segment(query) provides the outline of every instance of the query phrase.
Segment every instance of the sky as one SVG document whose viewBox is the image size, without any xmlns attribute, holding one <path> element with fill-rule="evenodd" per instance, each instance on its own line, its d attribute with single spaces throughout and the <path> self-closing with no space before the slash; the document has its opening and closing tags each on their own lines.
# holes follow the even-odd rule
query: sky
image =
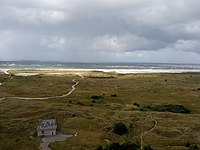
<svg viewBox="0 0 200 150">
<path fill-rule="evenodd" d="M 200 0 L 0 0 L 0 60 L 34 60 L 53 61 L 76 62 L 146 62 L 169 63 L 191 63 L 200 64 Z"/>
</svg>

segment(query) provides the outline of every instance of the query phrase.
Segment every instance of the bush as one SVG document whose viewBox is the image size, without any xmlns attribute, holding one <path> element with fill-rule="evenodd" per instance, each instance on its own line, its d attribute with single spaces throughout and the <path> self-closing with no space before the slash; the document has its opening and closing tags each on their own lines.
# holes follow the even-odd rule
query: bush
<svg viewBox="0 0 200 150">
<path fill-rule="evenodd" d="M 114 128 L 113 132 L 119 135 L 123 135 L 123 134 L 127 133 L 128 130 L 125 124 L 121 122 L 120 123 L 116 123 Z"/>
<path fill-rule="evenodd" d="M 140 149 L 140 145 L 136 143 L 132 143 L 128 142 L 121 145 L 121 150 L 139 150 Z"/>
<path fill-rule="evenodd" d="M 118 143 L 111 143 L 108 147 L 107 146 L 105 150 L 120 150 L 120 144 Z"/>
<path fill-rule="evenodd" d="M 190 143 L 186 143 L 185 147 L 190 147 Z"/>
<path fill-rule="evenodd" d="M 139 104 L 134 102 L 133 105 L 139 107 Z"/>
<path fill-rule="evenodd" d="M 175 105 L 171 104 L 167 104 L 165 105 L 161 105 L 149 106 L 145 106 L 144 105 L 143 110 L 149 110 L 161 112 L 166 112 L 181 113 L 189 113 L 192 111 L 182 105 Z"/>
<path fill-rule="evenodd" d="M 81 102 L 77 102 L 78 105 L 85 106 L 85 104 Z"/>
<path fill-rule="evenodd" d="M 91 98 L 95 100 L 98 100 L 103 98 L 103 96 L 92 95 Z"/>
<path fill-rule="evenodd" d="M 150 147 L 152 146 L 148 145 L 144 147 L 144 150 L 152 150 L 154 149 Z"/>
<path fill-rule="evenodd" d="M 103 150 L 102 146 L 100 145 L 99 145 L 96 150 Z"/>
<path fill-rule="evenodd" d="M 121 144 L 114 142 L 116 143 L 112 143 L 105 148 L 104 150 L 139 150 L 140 149 L 140 145 L 136 143 L 133 143 L 127 142 L 120 145 Z"/>
<path fill-rule="evenodd" d="M 112 94 L 111 97 L 117 97 L 117 94 Z"/>
<path fill-rule="evenodd" d="M 199 148 L 195 143 L 193 146 L 192 144 L 189 148 L 189 150 L 199 150 Z"/>
</svg>

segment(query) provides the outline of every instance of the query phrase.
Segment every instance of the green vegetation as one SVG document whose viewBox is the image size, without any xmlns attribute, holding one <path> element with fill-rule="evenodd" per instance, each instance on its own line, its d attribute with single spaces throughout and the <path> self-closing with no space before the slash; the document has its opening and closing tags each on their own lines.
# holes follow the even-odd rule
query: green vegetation
<svg viewBox="0 0 200 150">
<path fill-rule="evenodd" d="M 10 77 L 0 73 L 0 80 L 2 84 L 0 87 L 0 98 L 7 97 L 6 99 L 0 100 L 0 150 L 37 150 L 42 139 L 37 137 L 36 129 L 40 119 L 54 118 L 57 120 L 59 131 L 68 134 L 73 134 L 77 133 L 77 135 L 62 142 L 49 143 L 52 150 L 89 150 L 99 148 L 104 149 L 114 143 L 118 143 L 120 146 L 129 141 L 132 143 L 138 143 L 142 134 L 144 134 L 143 139 L 143 147 L 150 144 L 152 149 L 157 150 L 186 150 L 199 147 L 200 139 L 200 127 L 199 123 L 200 113 L 200 93 L 198 89 L 200 84 L 200 73 L 168 74 L 124 74 L 82 71 L 84 72 L 64 71 L 43 71 L 31 70 L 30 73 L 38 73 L 41 75 L 26 77 Z M 80 83 L 76 86 L 76 90 L 70 95 L 66 97 L 46 99 L 46 100 L 17 99 L 12 97 L 42 97 L 60 95 L 66 94 L 71 88 L 73 78 Z M 123 122 L 126 126 L 128 133 L 120 136 L 113 132 L 115 123 Z M 150 106 L 151 110 L 146 107 L 147 111 L 139 111 L 144 106 Z M 92 95 L 97 96 L 102 96 L 103 98 L 93 100 Z M 15 70 L 11 73 L 22 72 L 29 72 L 29 70 L 19 71 Z M 185 115 L 185 108 L 192 111 Z M 82 74 L 85 78 L 81 78 L 76 74 Z M 187 143 L 192 143 L 189 147 L 185 147 Z M 168 113 L 175 111 L 179 113 Z M 59 74 L 50 74 L 52 73 L 61 73 Z M 100 78 L 91 78 L 91 76 Z M 107 76 L 110 78 L 101 78 Z M 116 94 L 117 96 L 110 96 Z M 156 111 L 161 109 L 163 111 Z M 156 127 L 155 120 L 157 121 Z"/>
<path fill-rule="evenodd" d="M 111 143 L 110 145 L 106 146 L 106 148 L 102 150 L 140 150 L 140 145 L 136 143 L 133 143 L 127 142 L 122 144 L 116 143 Z"/>
<path fill-rule="evenodd" d="M 185 146 L 190 150 L 199 150 L 199 148 L 197 144 L 193 144 L 187 143 Z"/>
<path fill-rule="evenodd" d="M 112 94 L 111 97 L 117 97 L 117 94 Z"/>
<path fill-rule="evenodd" d="M 138 143 L 134 143 L 128 142 L 121 144 L 117 142 L 114 142 L 108 145 L 104 148 L 100 145 L 98 146 L 96 150 L 140 150 L 140 145 Z M 149 148 L 148 150 L 150 150 Z"/>
<path fill-rule="evenodd" d="M 91 98 L 92 100 L 93 98 L 92 103 L 101 102 L 102 102 L 102 101 L 104 97 L 102 96 L 92 95 Z"/>
<path fill-rule="evenodd" d="M 126 134 L 128 130 L 125 124 L 121 122 L 117 123 L 116 123 L 114 127 L 113 132 L 119 135 L 121 135 Z"/>
<path fill-rule="evenodd" d="M 94 96 L 91 96 L 92 99 L 97 100 L 102 99 L 104 97 L 102 96 L 92 95 Z"/>
<path fill-rule="evenodd" d="M 148 145 L 144 147 L 144 150 L 152 150 L 154 149 L 150 147 L 152 146 Z"/>
<path fill-rule="evenodd" d="M 186 108 L 182 105 L 165 104 L 161 104 L 163 105 L 148 106 L 145 106 L 141 109 L 144 110 L 149 110 L 161 112 L 165 112 L 180 113 L 186 113 L 186 114 L 191 112 L 191 110 L 187 108 Z"/>
</svg>

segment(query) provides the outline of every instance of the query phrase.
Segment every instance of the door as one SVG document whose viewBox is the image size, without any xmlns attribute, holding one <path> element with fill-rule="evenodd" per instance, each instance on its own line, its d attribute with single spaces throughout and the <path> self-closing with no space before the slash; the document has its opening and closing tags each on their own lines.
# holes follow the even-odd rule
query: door
<svg viewBox="0 0 200 150">
<path fill-rule="evenodd" d="M 54 135 L 54 132 L 52 130 L 51 135 Z"/>
</svg>

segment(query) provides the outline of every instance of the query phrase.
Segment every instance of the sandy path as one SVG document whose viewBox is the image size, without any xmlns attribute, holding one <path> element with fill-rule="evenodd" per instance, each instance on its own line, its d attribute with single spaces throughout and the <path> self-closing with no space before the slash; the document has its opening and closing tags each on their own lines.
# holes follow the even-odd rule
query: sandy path
<svg viewBox="0 0 200 150">
<path fill-rule="evenodd" d="M 4 100 L 6 98 L 0 98 L 0 101 Z"/>
<path fill-rule="evenodd" d="M 84 78 L 84 76 L 80 74 L 77 75 L 80 76 L 83 80 Z"/>
<path fill-rule="evenodd" d="M 0 72 L 1 70 L 4 74 L 9 75 L 8 71 L 10 70 L 8 69 L 1 69 Z"/>
<path fill-rule="evenodd" d="M 6 97 L 0 98 L 0 100 L 3 100 L 7 98 L 13 98 L 23 100 L 45 100 L 55 98 L 61 98 L 66 97 L 73 93 L 76 88 L 75 87 L 80 83 L 78 82 L 74 79 L 71 81 L 74 83 L 71 87 L 71 90 L 67 93 L 59 96 L 55 96 L 47 97 L 38 98 L 34 97 L 36 98 L 21 97 Z M 83 80 L 84 78 L 85 77 L 80 74 L 77 75 L 80 76 Z M 6 69 L 4 73 L 7 74 L 8 73 L 9 74 Z M 1 71 L 3 71 L 2 69 Z"/>
<path fill-rule="evenodd" d="M 8 98 L 12 98 L 24 100 L 43 100 L 55 98 L 61 98 L 69 96 L 71 93 L 72 95 L 72 92 L 76 89 L 75 86 L 77 86 L 79 83 L 74 80 L 72 80 L 74 84 L 74 85 L 71 86 L 71 90 L 67 93 L 63 95 L 59 96 L 44 97 L 42 98 L 34 98 L 20 97 L 5 97 Z"/>
<path fill-rule="evenodd" d="M 64 140 L 73 136 L 74 135 L 59 134 L 55 136 L 46 137 L 42 138 L 42 143 L 40 145 L 40 149 L 43 150 L 52 150 L 48 147 L 50 142 L 60 141 L 64 141 Z M 1 101 L 7 98 L 12 98 L 26 100 L 32 99 L 32 100 L 36 99 L 34 100 L 42 100 L 54 98 L 61 98 L 66 97 L 73 93 L 73 92 L 76 88 L 75 87 L 80 83 L 78 82 L 74 79 L 72 80 L 73 84 L 71 87 L 71 90 L 67 93 L 63 95 L 59 96 L 46 97 L 42 98 L 35 98 L 19 97 L 6 97 L 0 98 L 0 102 Z M 3 72 L 8 75 L 9 75 L 8 70 L 0 70 Z M 77 75 L 80 76 L 83 80 L 84 78 L 84 76 L 80 74 Z M 1 86 L 1 82 L 0 84 Z"/>
<path fill-rule="evenodd" d="M 151 129 L 147 131 L 142 134 L 141 134 L 140 138 L 141 142 L 141 150 L 143 150 L 144 144 L 144 142 L 143 137 L 150 132 L 154 130 L 157 126 L 157 120 L 156 120 L 153 118 L 151 112 L 150 115 L 151 120 L 155 121 L 154 122 L 154 125 Z"/>
<path fill-rule="evenodd" d="M 45 100 L 55 98 L 61 98 L 69 96 L 71 93 L 72 95 L 72 92 L 76 89 L 75 86 L 77 86 L 79 83 L 74 80 L 72 80 L 74 84 L 71 86 L 71 90 L 67 93 L 63 95 L 59 96 L 44 97 L 42 98 L 35 98 L 21 97 L 4 97 L 7 98 L 12 98 L 24 100 Z"/>
</svg>

